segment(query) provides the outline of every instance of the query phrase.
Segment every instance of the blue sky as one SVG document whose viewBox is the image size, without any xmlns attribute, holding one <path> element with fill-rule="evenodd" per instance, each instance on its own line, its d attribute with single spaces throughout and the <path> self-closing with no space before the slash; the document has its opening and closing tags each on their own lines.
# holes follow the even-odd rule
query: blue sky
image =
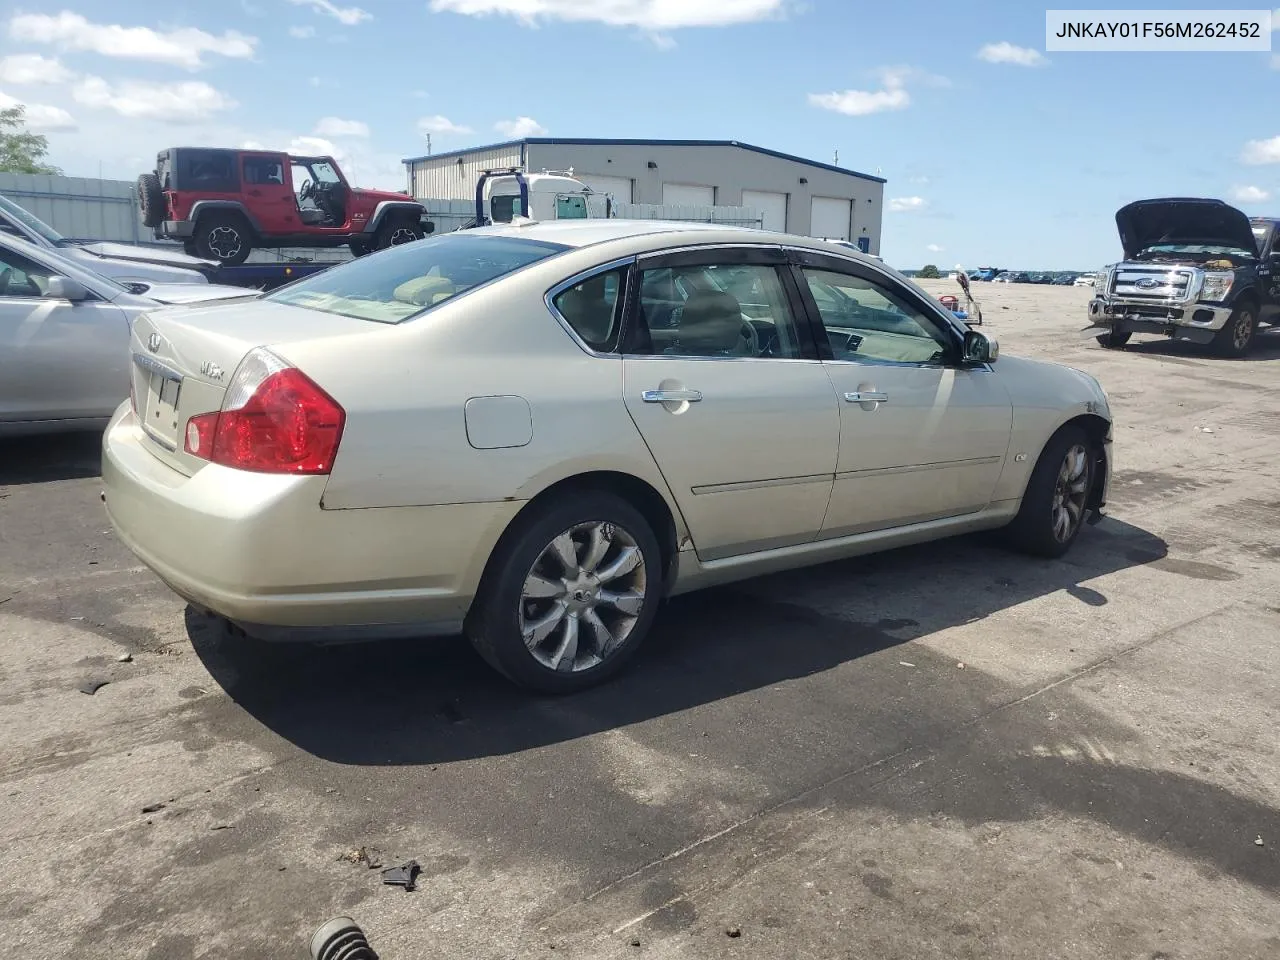
<svg viewBox="0 0 1280 960">
<path fill-rule="evenodd" d="M 887 177 L 883 254 L 896 266 L 940 265 L 1091 268 L 1118 256 L 1112 213 L 1130 199 L 1164 195 L 1215 196 L 1235 202 L 1249 213 L 1280 213 L 1280 55 L 1263 53 L 1044 53 L 1044 7 L 1008 0 L 979 4 L 840 0 L 237 0 L 211 5 L 129 0 L 70 0 L 67 6 L 0 5 L 0 104 L 23 102 L 67 174 L 131 179 L 150 165 L 158 148 L 179 144 L 330 148 L 365 185 L 404 186 L 401 158 L 423 153 L 428 129 L 437 152 L 527 133 L 556 136 L 736 139 L 828 162 Z"/>
</svg>

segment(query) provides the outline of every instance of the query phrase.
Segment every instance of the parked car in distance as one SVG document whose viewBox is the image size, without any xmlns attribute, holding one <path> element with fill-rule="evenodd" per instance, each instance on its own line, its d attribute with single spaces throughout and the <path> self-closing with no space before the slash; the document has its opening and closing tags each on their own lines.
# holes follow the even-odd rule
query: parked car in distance
<svg viewBox="0 0 1280 960">
<path fill-rule="evenodd" d="M 1052 281 L 1053 285 L 1070 286 L 1074 284 L 1077 278 L 1076 274 L 1066 273 L 1055 276 Z"/>
<path fill-rule="evenodd" d="M 66 238 L 24 208 L 5 197 L 0 196 L 0 235 L 13 236 L 49 250 L 54 250 L 92 272 L 131 286 L 138 292 L 145 292 L 144 286 L 153 283 L 209 283 L 209 273 L 218 266 L 213 262 L 196 258 L 176 250 L 165 250 L 139 245 L 93 241 L 79 241 Z"/>
<path fill-rule="evenodd" d="M 296 156 L 281 152 L 180 147 L 159 152 L 155 171 L 138 176 L 137 187 L 141 220 L 158 238 L 182 240 L 188 252 L 227 265 L 242 264 L 254 248 L 348 246 L 356 256 L 423 237 L 431 229 L 424 206 L 406 194 L 352 187 L 333 156 Z"/>
<path fill-rule="evenodd" d="M 130 325 L 142 313 L 173 305 L 253 296 L 242 288 L 203 283 L 150 284 L 147 296 L 139 295 L 113 280 L 82 268 L 79 262 L 58 252 L 10 236 L 0 236 L 0 436 L 22 433 L 39 433 L 103 427 L 130 390 Z"/>
<path fill-rule="evenodd" d="M 1243 212 L 1219 200 L 1196 198 L 1167 198 L 1136 201 L 1115 213 L 1125 259 L 1107 269 L 1089 306 L 1090 331 L 1104 348 L 1122 348 L 1134 333 L 1150 334 L 1206 345 L 1222 356 L 1240 359 L 1252 351 L 1259 323 L 1280 324 L 1280 219 L 1262 218 L 1249 219 Z"/>
<path fill-rule="evenodd" d="M 1112 432 L 1107 396 L 1093 377 L 1056 364 L 999 356 L 996 342 L 953 317 L 920 287 L 881 264 L 812 239 L 723 226 L 595 219 L 493 227 L 450 233 L 349 262 L 249 302 L 144 314 L 132 333 L 133 401 L 122 404 L 105 434 L 103 475 L 107 513 L 122 542 L 190 603 L 266 640 L 464 631 L 487 661 L 518 684 L 553 693 L 581 689 L 614 674 L 636 654 L 664 597 L 710 585 L 969 531 L 1002 528 L 1017 548 L 1046 557 L 1062 556 L 1107 498 Z"/>
<path fill-rule="evenodd" d="M 1097 273 L 1087 272 L 1076 277 L 1072 285 L 1083 287 L 1091 287 L 1096 285 L 1098 278 Z"/>
</svg>

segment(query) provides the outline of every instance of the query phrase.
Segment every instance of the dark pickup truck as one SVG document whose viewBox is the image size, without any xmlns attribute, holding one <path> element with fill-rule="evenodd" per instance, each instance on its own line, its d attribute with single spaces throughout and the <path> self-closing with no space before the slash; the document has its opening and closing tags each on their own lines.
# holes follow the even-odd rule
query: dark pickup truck
<svg viewBox="0 0 1280 960">
<path fill-rule="evenodd" d="M 1219 200 L 1192 198 L 1138 200 L 1117 211 L 1116 219 L 1125 259 L 1106 268 L 1099 276 L 1096 295 L 1089 304 L 1089 331 L 1104 348 L 1122 348 L 1134 333 L 1153 334 L 1210 346 L 1227 357 L 1243 357 L 1252 350 L 1259 324 L 1280 324 L 1280 218 L 1248 218 L 1243 212 Z"/>
</svg>

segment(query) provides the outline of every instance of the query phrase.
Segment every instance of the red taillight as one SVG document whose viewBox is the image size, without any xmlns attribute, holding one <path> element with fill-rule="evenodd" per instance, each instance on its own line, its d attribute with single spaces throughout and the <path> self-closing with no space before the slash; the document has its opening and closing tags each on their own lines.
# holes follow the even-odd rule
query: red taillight
<svg viewBox="0 0 1280 960">
<path fill-rule="evenodd" d="M 254 351 L 234 374 L 222 411 L 194 416 L 187 423 L 185 448 L 188 453 L 221 465 L 254 472 L 301 474 L 327 474 L 331 471 L 345 422 L 345 412 L 328 394 L 296 368 L 286 366 L 278 358 L 263 351 Z"/>
</svg>

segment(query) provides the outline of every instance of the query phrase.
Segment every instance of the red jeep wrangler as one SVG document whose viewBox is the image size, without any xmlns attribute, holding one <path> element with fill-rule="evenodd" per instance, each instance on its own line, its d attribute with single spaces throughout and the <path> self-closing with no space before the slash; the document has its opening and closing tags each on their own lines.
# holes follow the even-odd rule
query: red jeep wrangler
<svg viewBox="0 0 1280 960">
<path fill-rule="evenodd" d="M 178 147 L 159 152 L 155 172 L 141 175 L 136 182 L 142 222 L 153 229 L 157 238 L 182 240 L 188 253 L 229 265 L 242 264 L 253 248 L 349 246 L 355 256 L 424 237 L 432 229 L 423 206 L 405 194 L 352 188 L 332 157 L 299 157 L 279 152 Z"/>
</svg>

